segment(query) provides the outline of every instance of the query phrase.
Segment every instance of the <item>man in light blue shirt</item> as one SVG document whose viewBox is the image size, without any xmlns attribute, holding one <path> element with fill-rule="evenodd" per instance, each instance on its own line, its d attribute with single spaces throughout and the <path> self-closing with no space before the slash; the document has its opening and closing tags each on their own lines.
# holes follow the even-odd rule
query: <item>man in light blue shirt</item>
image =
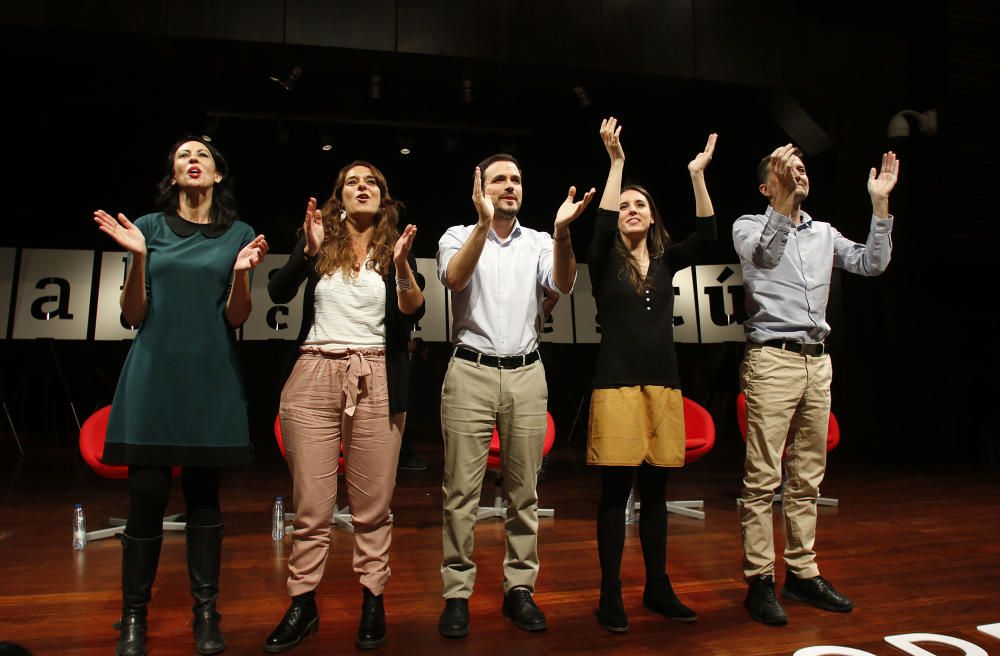
<svg viewBox="0 0 1000 656">
<path fill-rule="evenodd" d="M 538 349 L 545 289 L 571 293 L 575 281 L 576 265 L 568 228 L 588 204 L 596 190 L 592 189 L 577 203 L 573 186 L 557 214 L 552 235 L 523 226 L 517 218 L 522 199 L 522 169 L 511 155 L 499 154 L 486 159 L 475 169 L 472 199 L 478 215 L 475 225 L 451 227 L 440 240 L 437 258 L 439 280 L 450 290 L 453 313 L 452 341 L 455 348 L 442 388 L 441 419 L 445 449 L 442 577 L 446 603 L 438 624 L 441 635 L 456 639 L 469 634 L 468 602 L 476 579 L 476 566 L 472 558 L 474 529 L 490 443 L 495 426 L 500 439 L 506 505 L 503 613 L 524 631 L 540 631 L 547 628 L 545 616 L 532 599 L 539 567 L 537 553 L 537 497 L 535 488 L 546 428 L 547 387 Z"/>
<path fill-rule="evenodd" d="M 742 264 L 748 317 L 744 324 L 748 346 L 741 367 L 741 386 L 746 398 L 747 442 L 741 516 L 744 551 L 744 575 L 749 585 L 745 605 L 753 619 L 767 624 L 786 625 L 788 616 L 774 594 L 774 552 L 772 504 L 775 491 L 780 485 L 783 454 L 787 476 L 782 499 L 786 528 L 786 579 L 780 595 L 834 612 L 849 612 L 854 604 L 820 575 L 815 560 L 816 501 L 825 471 L 832 368 L 824 340 L 831 329 L 825 317 L 833 266 L 868 277 L 881 274 L 890 261 L 893 217 L 889 214 L 888 197 L 898 178 L 899 163 L 892 151 L 883 155 L 880 172 L 871 168 L 867 186 L 874 210 L 866 244 L 851 242 L 828 223 L 815 220 L 800 207 L 809 192 L 809 178 L 799 150 L 789 143 L 762 160 L 758 168 L 759 190 L 770 202 L 764 214 L 743 215 L 733 225 L 733 242 Z"/>
</svg>

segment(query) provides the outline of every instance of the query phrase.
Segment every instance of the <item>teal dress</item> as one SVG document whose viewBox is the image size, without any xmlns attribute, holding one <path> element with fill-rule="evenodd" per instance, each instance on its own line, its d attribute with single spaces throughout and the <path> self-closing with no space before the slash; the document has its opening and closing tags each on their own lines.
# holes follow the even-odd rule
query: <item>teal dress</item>
<svg viewBox="0 0 1000 656">
<path fill-rule="evenodd" d="M 109 464 L 165 466 L 214 466 L 246 464 L 250 457 L 246 403 L 235 346 L 234 329 L 226 322 L 225 313 L 237 253 L 255 238 L 252 227 L 238 220 L 226 229 L 186 221 L 172 212 L 145 215 L 135 222 L 147 243 L 146 284 L 148 311 L 126 359 L 113 400 L 102 461 Z"/>
</svg>

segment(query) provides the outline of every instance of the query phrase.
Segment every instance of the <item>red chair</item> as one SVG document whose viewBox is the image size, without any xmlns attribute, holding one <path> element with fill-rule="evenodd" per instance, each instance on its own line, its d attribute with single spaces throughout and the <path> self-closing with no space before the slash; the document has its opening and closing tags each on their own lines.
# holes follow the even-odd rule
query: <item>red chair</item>
<svg viewBox="0 0 1000 656">
<path fill-rule="evenodd" d="M 831 409 L 829 420 L 826 449 L 827 453 L 835 449 L 839 444 L 841 436 L 839 423 Z M 747 433 L 746 400 L 744 393 L 742 391 L 738 394 L 737 401 L 737 419 L 743 441 L 745 442 Z M 825 506 L 839 506 L 839 499 L 835 498 L 829 498 L 821 496 L 817 498 L 817 504 Z M 775 494 L 774 503 L 780 503 L 782 499 L 782 493 L 780 488 Z M 783 472 L 782 489 L 784 485 L 784 474 Z"/>
<path fill-rule="evenodd" d="M 110 465 L 102 462 L 107 428 L 111 408 L 109 404 L 101 408 L 88 417 L 81 427 L 79 438 L 79 449 L 82 457 L 95 473 L 103 478 L 112 479 L 126 479 L 128 475 L 128 467 L 123 465 Z M 108 521 L 110 528 L 87 532 L 88 541 L 106 538 L 123 533 L 126 519 L 111 517 Z M 176 531 L 183 531 L 187 522 L 179 521 L 180 513 L 164 517 L 163 530 Z M 172 474 L 175 478 L 181 474 L 182 467 L 173 467 Z"/>
<path fill-rule="evenodd" d="M 715 441 L 715 427 L 711 414 L 699 404 L 688 398 L 684 397 L 683 402 L 685 429 L 685 465 L 698 461 L 713 448 Z M 704 500 L 691 500 L 671 501 L 667 500 L 666 504 L 668 512 L 672 512 L 680 515 L 697 519 L 704 519 Z M 641 501 L 634 503 L 633 507 L 638 512 L 641 508 Z"/>
<path fill-rule="evenodd" d="M 353 532 L 353 525 L 349 505 L 342 508 L 335 504 L 333 509 L 332 522 L 334 526 L 340 526 L 349 532 Z M 277 444 L 283 458 L 286 458 L 286 451 L 283 440 L 280 424 L 280 415 L 277 415 L 274 424 L 274 432 Z M 344 470 L 344 458 L 341 444 L 341 452 L 338 463 L 338 474 L 343 474 Z M 296 513 L 290 512 L 285 512 L 285 520 L 289 521 L 294 519 Z M 287 533 L 291 532 L 291 527 L 286 525 L 285 532 Z"/>
<path fill-rule="evenodd" d="M 500 437 L 495 427 L 490 444 L 487 462 L 487 469 L 495 474 L 494 502 L 492 506 L 482 506 L 478 509 L 477 520 L 492 518 L 506 518 L 506 510 L 502 487 L 502 466 L 500 454 Z M 543 446 L 543 456 L 549 453 L 554 443 L 555 435 L 555 426 L 551 414 L 546 413 L 547 423 Z M 538 508 L 537 512 L 539 517 L 554 517 L 554 509 L 546 508 Z"/>
</svg>

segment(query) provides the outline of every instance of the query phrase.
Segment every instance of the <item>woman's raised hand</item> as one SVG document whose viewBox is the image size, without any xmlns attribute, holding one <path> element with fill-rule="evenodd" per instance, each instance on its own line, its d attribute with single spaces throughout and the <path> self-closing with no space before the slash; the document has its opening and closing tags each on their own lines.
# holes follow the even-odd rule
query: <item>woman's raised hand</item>
<svg viewBox="0 0 1000 656">
<path fill-rule="evenodd" d="M 240 251 L 237 256 L 233 269 L 235 272 L 253 269 L 261 263 L 268 251 L 269 247 L 263 234 L 258 236 Z"/>
<path fill-rule="evenodd" d="M 612 162 L 624 162 L 625 157 L 620 140 L 620 133 L 622 128 L 614 117 L 610 117 L 607 119 L 602 120 L 600 131 L 601 137 Z"/>
<path fill-rule="evenodd" d="M 398 239 L 394 246 L 393 253 L 394 262 L 398 271 L 407 260 L 410 251 L 417 232 L 417 227 L 412 224 L 408 224 Z"/>
<path fill-rule="evenodd" d="M 710 133 L 704 150 L 695 156 L 688 165 L 689 172 L 693 174 L 698 173 L 703 173 L 707 167 L 711 160 L 713 155 L 717 138 L 717 133 Z"/>
<path fill-rule="evenodd" d="M 100 230 L 108 235 L 119 245 L 134 255 L 146 255 L 146 243 L 142 232 L 121 213 L 115 218 L 103 210 L 96 210 L 94 214 L 94 220 Z"/>
<path fill-rule="evenodd" d="M 316 198 L 310 197 L 308 202 L 302 229 L 306 239 L 304 251 L 308 257 L 313 257 L 318 253 L 324 240 L 325 234 L 321 212 L 317 207 Z"/>
</svg>

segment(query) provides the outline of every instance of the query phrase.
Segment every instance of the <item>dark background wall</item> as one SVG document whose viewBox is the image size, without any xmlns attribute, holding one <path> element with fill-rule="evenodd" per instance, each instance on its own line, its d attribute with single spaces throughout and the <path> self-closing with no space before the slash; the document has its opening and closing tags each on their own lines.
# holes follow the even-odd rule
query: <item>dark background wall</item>
<svg viewBox="0 0 1000 656">
<path fill-rule="evenodd" d="M 628 175 L 652 188 L 676 238 L 690 232 L 693 202 L 684 166 L 712 130 L 721 136 L 708 176 L 721 230 L 711 261 L 736 262 L 728 232 L 736 216 L 765 207 L 753 177 L 755 162 L 776 146 L 792 140 L 806 147 L 813 189 L 806 208 L 863 242 L 871 213 L 864 180 L 882 152 L 892 147 L 902 156 L 902 179 L 890 202 L 897 220 L 893 265 L 878 280 L 836 275 L 830 311 L 836 367 L 834 407 L 845 429 L 844 453 L 869 460 L 996 460 L 999 438 L 988 407 L 997 389 L 991 315 L 994 254 L 1000 235 L 990 204 L 996 185 L 997 36 L 1000 11 L 990 2 L 872 3 L 861 8 L 788 0 L 760 3 L 717 0 L 373 1 L 361 4 L 311 0 L 248 0 L 124 2 L 41 2 L 0 7 L 0 53 L 4 74 L 2 183 L 7 214 L 0 246 L 109 249 L 88 218 L 95 207 L 138 216 L 148 211 L 167 148 L 178 136 L 211 132 L 232 166 L 243 219 L 268 236 L 275 252 L 288 252 L 307 196 L 327 197 L 336 171 L 353 158 L 369 159 L 382 168 L 420 232 L 415 249 L 419 257 L 433 257 L 438 237 L 448 226 L 473 220 L 469 195 L 472 168 L 483 156 L 501 150 L 515 152 L 525 169 L 524 222 L 541 229 L 548 227 L 568 185 L 602 187 L 607 161 L 596 132 L 602 116 L 621 117 Z M 50 344 L 3 341 L 3 394 L 26 430 L 65 434 L 69 420 L 50 348 L 54 348 L 82 413 L 109 401 L 127 345 L 64 342 Z M 710 407 L 726 438 L 737 444 L 732 409 L 740 344 L 680 346 L 686 393 Z M 268 441 L 287 344 L 249 343 L 242 346 L 258 441 Z M 558 424 L 568 427 L 587 385 L 594 347 L 553 347 L 552 398 Z M 885 124 L 899 109 L 939 109 L 940 133 L 889 144 Z M 574 247 L 582 255 L 590 238 L 589 213 L 573 227 Z M 433 390 L 446 349 L 434 347 L 427 388 Z M 303 71 L 289 91 L 275 83 L 297 66 Z M 426 434 L 433 440 L 435 411 L 426 410 Z M 335 148 L 321 152 L 321 138 L 329 134 Z M 414 149 L 408 157 L 398 151 L 403 141 Z"/>
</svg>

